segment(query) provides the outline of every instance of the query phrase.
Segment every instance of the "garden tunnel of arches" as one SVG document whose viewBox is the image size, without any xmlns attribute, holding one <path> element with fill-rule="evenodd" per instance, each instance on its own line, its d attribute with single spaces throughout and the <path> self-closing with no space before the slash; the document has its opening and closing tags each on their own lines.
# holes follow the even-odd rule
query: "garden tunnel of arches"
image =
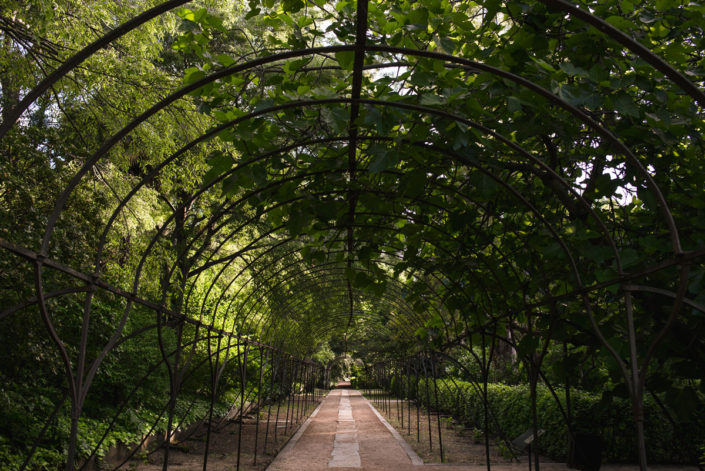
<svg viewBox="0 0 705 471">
<path fill-rule="evenodd" d="M 141 442 L 132 445 L 130 456 L 137 454 L 151 435 L 161 433 L 164 470 L 176 431 L 200 420 L 210 429 L 225 412 L 238 419 L 264 409 L 288 400 L 286 429 L 302 422 L 331 384 L 320 347 L 334 345 L 333 355 L 360 355 L 354 385 L 408 400 L 405 426 L 411 430 L 411 404 L 435 410 L 439 436 L 442 413 L 462 417 L 469 397 L 480 398 L 473 425 L 484 430 L 488 469 L 490 435 L 509 446 L 516 429 L 539 429 L 536 386 L 542 382 L 561 413 L 563 441 L 581 428 L 571 409 L 570 358 L 589 351 L 611 365 L 610 380 L 625 397 L 632 460 L 647 465 L 649 414 L 660 414 L 678 431 L 693 425 L 664 401 L 659 368 L 676 359 L 694 370 L 675 374 L 670 387 L 702 399 L 705 358 L 702 289 L 704 245 L 699 237 L 697 193 L 673 193 L 697 178 L 699 164 L 675 163 L 674 149 L 697 148 L 702 160 L 702 75 L 696 83 L 634 39 L 586 9 L 560 0 L 533 2 L 608 40 L 612 53 L 633 56 L 644 71 L 645 90 L 654 83 L 690 106 L 668 110 L 688 125 L 658 150 L 638 148 L 652 121 L 642 120 L 634 133 L 622 124 L 630 116 L 612 109 L 610 119 L 552 89 L 550 75 L 526 75 L 442 49 L 428 50 L 385 44 L 370 27 L 368 3 L 360 0 L 348 14 L 347 38 L 316 47 L 277 51 L 203 69 L 128 121 L 96 148 L 88 148 L 39 224 L 16 215 L 13 228 L 2 228 L 2 264 L 13 274 L 12 289 L 4 289 L 1 317 L 9 348 L 30 349 L 37 343 L 49 344 L 57 354 L 51 383 L 60 385 L 43 409 L 44 425 L 27 439 L 22 469 L 32 468 L 36 453 L 60 419 L 70 422 L 65 450 L 66 470 L 85 468 L 112 438 L 112 429 L 147 390 L 162 401 Z M 105 208 L 89 241 L 69 241 L 72 226 L 85 217 L 79 204 L 100 182 L 95 176 L 139 130 L 158 126 L 158 118 L 183 102 L 196 103 L 211 120 L 207 127 L 186 132 L 178 146 L 124 169 L 126 185 Z M 0 137 L 8 143 L 23 131 L 22 114 L 101 49 L 187 2 L 172 0 L 136 16 L 65 60 L 4 116 Z M 528 385 L 529 420 L 506 428 L 488 394 L 488 384 L 498 364 L 513 365 Z M 165 217 L 153 216 L 142 240 L 129 242 L 136 202 L 162 184 L 163 175 L 185 174 Z M 114 364 L 133 364 L 140 374 L 125 379 L 112 416 L 97 409 Z M 348 87 L 314 93 L 307 84 L 324 72 Z M 101 423 L 102 437 L 88 447 L 80 438 L 96 421 Z M 254 446 L 254 460 L 272 449 L 268 435 Z M 241 97 L 267 89 L 279 92 L 249 103 Z M 208 165 L 192 172 L 192 159 L 208 154 Z M 124 356 L 148 351 L 147 345 L 159 347 L 148 359 Z M 699 458 L 685 453 L 672 459 L 694 464 Z M 579 178 L 597 168 L 603 171 L 585 184 Z M 554 358 L 560 369 L 543 363 L 550 349 Z M 18 227 L 42 231 L 25 238 Z M 36 325 L 22 338 L 19 325 Z M 281 81 L 306 85 L 283 90 Z M 646 412 L 647 395 L 658 403 Z M 385 3 L 374 3 L 376 19 Z M 208 437 L 202 467 L 208 466 Z M 645 98 L 635 106 L 653 107 Z M 466 91 L 443 87 L 464 84 Z"/>
</svg>

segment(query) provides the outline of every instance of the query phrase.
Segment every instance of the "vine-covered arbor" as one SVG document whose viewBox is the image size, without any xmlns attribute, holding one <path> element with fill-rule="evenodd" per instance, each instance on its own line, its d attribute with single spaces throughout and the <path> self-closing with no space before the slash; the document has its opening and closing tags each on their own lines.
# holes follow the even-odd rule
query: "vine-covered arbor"
<svg viewBox="0 0 705 471">
<path fill-rule="evenodd" d="M 37 451 L 56 436 L 62 437 L 66 470 L 78 468 L 115 438 L 111 431 L 152 398 L 154 413 L 147 431 L 165 431 L 167 437 L 184 422 L 213 418 L 222 400 L 237 404 L 241 420 L 247 407 L 299 392 L 312 401 L 327 372 L 316 356 L 322 344 L 337 345 L 336 355 L 357 351 L 368 368 L 368 381 L 394 389 L 391 377 L 418 378 L 421 364 L 435 380 L 466 365 L 459 356 L 473 354 L 481 373 L 474 379 L 487 411 L 487 381 L 499 360 L 520 365 L 533 403 L 532 427 L 542 427 L 536 405 L 537 384 L 546 382 L 564 407 L 566 437 L 583 427 L 570 417 L 570 388 L 581 387 L 580 361 L 601 365 L 603 398 L 622 395 L 631 407 L 633 457 L 645 468 L 650 440 L 660 440 L 645 430 L 645 399 L 653 396 L 674 428 L 701 438 L 705 361 L 703 139 L 705 7 L 678 1 L 369 1 L 263 0 L 235 6 L 225 21 L 216 2 L 138 2 L 142 11 L 116 13 L 74 49 L 51 46 L 52 30 L 38 30 L 3 11 L 2 35 L 11 60 L 46 64 L 34 82 L 21 83 L 13 103 L 9 78 L 3 80 L 0 257 L 3 381 L 19 386 L 39 372 L 42 386 L 29 390 L 4 385 L 3 401 L 24 396 L 35 420 L 19 436 L 3 438 L 6 449 L 22 452 L 17 468 L 38 467 Z M 129 95 L 113 109 L 100 105 L 101 93 L 111 93 L 96 77 L 122 73 L 115 63 L 130 70 Z M 184 78 L 170 81 L 148 68 L 134 71 L 129 64 L 152 47 L 164 51 L 156 66 Z M 169 24 L 177 32 L 160 45 L 135 46 Z M 49 50 L 53 59 L 41 61 L 31 54 Z M 124 384 L 124 390 L 111 396 L 107 384 Z M 37 125 L 37 116 L 51 117 L 54 124 Z M 191 407 L 202 396 L 211 407 Z M 85 437 L 98 428 L 101 436 L 91 442 Z M 236 396 L 220 397 L 235 384 Z"/>
</svg>

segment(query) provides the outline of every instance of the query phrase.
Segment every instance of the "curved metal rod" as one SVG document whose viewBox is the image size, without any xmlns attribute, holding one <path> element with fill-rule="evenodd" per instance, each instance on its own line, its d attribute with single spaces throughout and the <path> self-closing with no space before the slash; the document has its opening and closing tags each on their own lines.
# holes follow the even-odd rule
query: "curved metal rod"
<svg viewBox="0 0 705 471">
<path fill-rule="evenodd" d="M 331 262 L 314 266 L 293 274 L 288 277 L 281 280 L 267 292 L 278 290 L 279 286 L 291 280 L 297 281 L 300 276 L 315 276 L 314 280 L 293 284 L 293 291 L 308 296 L 315 293 L 313 289 L 306 293 L 302 293 L 302 288 L 309 288 L 314 286 L 320 290 L 324 290 L 319 279 L 323 278 L 320 274 L 329 275 L 324 278 L 324 282 L 334 284 L 339 281 L 345 281 L 346 276 L 340 276 L 341 272 L 345 275 L 345 268 L 341 267 L 338 262 Z M 398 299 L 402 299 L 399 288 L 400 282 L 396 282 L 393 278 L 389 278 L 387 282 L 391 282 L 391 286 L 388 290 L 395 290 L 395 294 L 400 295 L 393 298 L 389 298 L 387 290 L 380 295 L 375 295 L 372 299 L 382 300 L 386 303 L 390 303 L 396 306 L 402 311 L 414 314 L 420 323 L 423 319 L 408 306 L 399 302 Z M 298 300 L 295 294 L 293 299 L 287 299 L 284 305 L 289 312 L 295 312 L 297 307 L 302 305 L 306 307 L 307 303 L 320 302 L 319 298 Z M 250 311 L 259 305 L 263 305 L 262 301 L 268 293 L 264 293 L 257 299 L 255 304 L 250 307 Z M 325 293 L 327 297 L 335 297 L 334 291 L 332 291 L 328 288 Z M 269 316 L 273 316 L 274 312 L 270 310 Z M 259 312 L 259 309 L 252 317 L 256 317 Z M 337 278 L 332 278 L 330 274 L 334 274 Z"/>
<path fill-rule="evenodd" d="M 423 240 L 427 240 L 430 243 L 434 244 L 434 242 L 430 240 L 425 239 Z M 246 270 L 248 266 L 246 266 L 241 270 Z M 389 215 L 392 217 L 397 217 L 399 216 L 393 215 Z M 243 285 L 240 289 L 241 291 L 244 287 L 244 283 Z M 268 280 L 263 283 L 268 284 Z M 233 296 L 237 298 L 237 293 Z M 439 229 L 434 227 L 435 230 L 441 230 Z M 229 286 L 232 282 L 232 281 L 227 285 Z M 224 291 L 222 295 L 221 293 L 221 298 L 224 294 Z M 247 301 L 245 300 L 242 302 L 244 303 Z M 433 227 L 431 226 L 429 225 L 429 227 Z M 228 263 L 230 263 L 231 259 Z M 449 255 L 451 255 L 450 252 Z M 291 240 L 293 239 L 288 239 Z M 272 277 L 274 276 L 273 274 Z"/>
<path fill-rule="evenodd" d="M 226 258 L 227 258 L 227 257 L 226 256 Z"/>
<path fill-rule="evenodd" d="M 226 257 L 224 260 L 230 259 L 231 260 L 234 258 L 230 257 Z M 235 234 L 233 233 L 229 236 L 225 239 L 227 239 Z M 222 246 L 224 243 L 225 242 L 221 242 L 220 246 Z M 243 227 L 247 224 L 244 224 L 239 227 Z M 248 197 L 246 196 L 243 200 Z M 298 199 L 297 197 L 296 199 Z M 237 232 L 236 230 L 235 232 Z M 226 241 L 228 240 L 224 240 Z M 278 243 L 277 245 L 279 245 Z M 192 286 L 193 288 L 193 285 Z"/>
<path fill-rule="evenodd" d="M 380 227 L 378 228 L 384 229 L 383 227 L 379 226 L 372 226 L 372 227 L 376 228 Z M 441 313 L 441 317 L 443 317 L 442 315 Z"/>
<path fill-rule="evenodd" d="M 590 127 L 598 131 L 601 135 L 624 155 L 634 168 L 642 177 L 658 202 L 669 230 L 674 253 L 677 255 L 683 253 L 677 228 L 673 215 L 663 194 L 651 175 L 639 160 L 623 142 L 612 132 L 579 108 L 571 104 L 539 85 L 518 75 L 478 62 L 440 53 L 428 51 L 413 51 L 403 48 L 384 46 L 368 46 L 367 50 L 371 52 L 384 52 L 430 58 L 463 65 L 472 70 L 477 69 L 507 79 L 532 91 L 568 112 Z"/>
<path fill-rule="evenodd" d="M 383 46 L 370 46 L 366 49 L 371 52 L 387 52 L 442 60 L 467 66 L 473 69 L 478 69 L 508 79 L 537 93 L 577 117 L 586 124 L 596 129 L 624 154 L 646 181 L 664 211 L 674 247 L 674 252 L 681 253 L 677 229 L 665 199 L 649 173 L 631 152 L 617 137 L 578 108 L 568 103 L 535 83 L 514 74 L 480 63 L 434 52 L 412 50 Z M 273 60 L 269 61 L 259 59 L 219 71 L 191 85 L 181 89 L 160 102 L 138 117 L 107 141 L 89 160 L 73 179 L 59 198 L 50 217 L 42 246 L 42 253 L 46 255 L 48 240 L 61 210 L 69 194 L 89 168 L 97 162 L 104 153 L 139 124 L 150 116 L 187 93 L 225 76 L 276 60 L 310 54 L 351 50 L 352 46 L 338 46 L 331 48 L 313 48 L 307 51 L 296 51 L 268 56 Z"/>
<path fill-rule="evenodd" d="M 427 111 L 438 113 L 438 110 L 436 110 L 428 108 Z M 461 120 L 464 118 L 452 116 L 450 119 L 456 119 Z M 610 244 L 613 248 L 614 246 L 614 245 L 610 240 Z M 597 220 L 598 220 L 598 224 L 601 224 L 601 220 L 600 222 L 598 217 Z M 593 215 L 596 217 L 597 217 L 594 213 L 593 211 Z M 412 105 L 404 105 L 407 106 L 414 106 Z M 231 123 L 227 123 L 225 124 L 229 124 Z M 253 159 L 249 160 L 252 161 Z M 559 181 L 562 180 L 561 178 Z M 224 178 L 224 177 L 225 176 L 221 177 Z M 601 226 L 604 227 L 604 225 Z M 617 256 L 618 258 L 618 253 Z"/>
<path fill-rule="evenodd" d="M 246 316 L 258 305 L 264 307 L 264 303 L 260 303 L 266 294 L 272 291 L 277 289 L 280 285 L 289 280 L 285 279 L 278 282 L 276 286 L 271 286 L 267 293 L 262 294 L 254 305 L 251 306 L 249 312 L 244 314 Z M 317 266 L 305 271 L 310 272 L 314 272 L 318 271 L 331 270 L 326 265 L 333 265 L 338 263 L 336 262 L 328 262 L 330 263 Z M 265 332 L 262 336 L 266 338 L 269 335 L 267 334 L 271 326 L 278 326 L 277 322 L 269 322 L 264 318 L 260 318 L 258 324 L 262 322 L 266 324 L 267 328 Z M 253 317 L 257 316 L 260 310 L 258 307 Z M 274 312 L 270 310 L 269 316 L 273 316 Z M 294 278 L 297 274 L 296 273 L 288 278 Z M 386 298 L 386 293 L 382 295 Z M 401 308 L 405 309 L 402 305 Z"/>
<path fill-rule="evenodd" d="M 9 308 L 1 312 L 0 313 L 0 320 L 18 311 L 38 303 L 40 299 L 36 296 L 33 296 L 22 303 Z M 43 298 L 47 300 L 52 298 L 75 293 L 85 292 L 89 289 L 86 287 L 72 287 L 45 293 Z"/>
<path fill-rule="evenodd" d="M 659 56 L 644 46 L 636 40 L 610 24 L 601 18 L 563 0 L 538 0 L 547 5 L 566 12 L 576 17 L 589 24 L 618 42 L 639 56 L 653 67 L 661 72 L 690 96 L 693 100 L 699 104 L 701 108 L 705 108 L 705 93 L 686 77 Z"/>
<path fill-rule="evenodd" d="M 658 294 L 669 298 L 676 299 L 678 298 L 678 293 L 664 289 L 650 286 L 634 284 L 625 284 L 622 288 L 627 291 L 638 291 Z M 682 301 L 685 304 L 705 314 L 705 306 L 689 298 L 684 297 Z"/>
<path fill-rule="evenodd" d="M 115 28 L 80 50 L 64 62 L 23 97 L 17 105 L 8 111 L 6 118 L 0 125 L 0 140 L 4 137 L 24 111 L 28 109 L 30 105 L 60 79 L 96 52 L 105 47 L 115 40 L 154 18 L 178 6 L 187 3 L 191 0 L 169 0 L 146 11 Z"/>
<path fill-rule="evenodd" d="M 430 110 L 432 110 L 431 108 Z"/>
</svg>

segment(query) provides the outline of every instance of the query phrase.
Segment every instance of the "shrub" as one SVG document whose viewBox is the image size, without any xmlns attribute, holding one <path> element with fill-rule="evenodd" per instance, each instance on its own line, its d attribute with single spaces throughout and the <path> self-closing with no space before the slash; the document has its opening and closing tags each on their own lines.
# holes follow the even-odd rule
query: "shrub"
<svg viewBox="0 0 705 471">
<path fill-rule="evenodd" d="M 571 406 L 573 431 L 598 435 L 604 440 L 603 460 L 613 462 L 637 462 L 636 447 L 630 401 L 626 400 L 572 389 L 571 394 Z M 705 408 L 700 407 L 690 424 L 680 424 L 675 428 L 654 401 L 648 396 L 645 402 L 645 423 L 648 458 L 650 462 L 696 464 L 702 453 L 700 446 L 705 440 Z M 528 385 L 511 386 L 499 383 L 488 384 L 487 396 L 490 412 L 489 428 L 492 435 L 510 440 L 532 427 L 530 392 Z M 442 379 L 437 381 L 438 395 L 438 409 L 465 423 L 469 427 L 484 429 L 484 413 L 481 386 L 475 387 L 472 383 L 458 380 Z M 569 436 L 564 418 L 548 388 L 540 384 L 537 389 L 537 405 L 538 427 L 546 431 L 538 443 L 541 452 L 553 459 L 563 461 L 567 460 L 569 445 Z M 420 402 L 426 406 L 426 380 L 420 380 L 418 388 Z M 432 406 L 436 406 L 432 379 L 428 384 Z M 556 393 L 564 406 L 564 390 L 556 387 Z M 410 400 L 415 398 L 411 387 Z"/>
</svg>

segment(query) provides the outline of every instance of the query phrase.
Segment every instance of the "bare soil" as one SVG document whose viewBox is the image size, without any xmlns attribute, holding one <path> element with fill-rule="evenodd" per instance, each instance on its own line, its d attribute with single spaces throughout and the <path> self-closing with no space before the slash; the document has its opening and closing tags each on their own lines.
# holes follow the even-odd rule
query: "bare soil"
<svg viewBox="0 0 705 471">
<path fill-rule="evenodd" d="M 440 419 L 441 427 L 439 440 L 438 414 L 419 408 L 412 402 L 392 398 L 386 395 L 381 391 L 363 391 L 375 407 L 412 447 L 425 463 L 445 463 L 486 465 L 486 455 L 483 435 L 481 430 L 469 429 L 446 416 L 441 415 Z M 490 459 L 492 464 L 509 464 L 517 461 L 511 459 L 511 455 L 504 446 L 497 446 L 492 439 L 490 446 Z M 527 456 L 518 456 L 520 462 L 526 462 Z M 443 460 L 441 460 L 441 444 L 443 449 Z M 541 462 L 547 461 L 542 457 Z"/>
<path fill-rule="evenodd" d="M 229 420 L 219 419 L 213 421 L 208 442 L 207 462 L 209 471 L 257 471 L 265 469 L 298 428 L 318 405 L 319 401 L 306 403 L 302 400 L 298 409 L 293 401 L 290 410 L 287 402 L 263 408 L 258 414 L 254 413 L 243 417 L 242 424 L 237 418 Z M 169 471 L 202 471 L 206 448 L 207 426 L 202 421 L 181 434 L 172 444 L 169 451 L 168 467 Z M 112 453 L 101 463 L 100 468 L 139 471 L 157 471 L 163 469 L 164 453 L 163 447 L 151 451 L 138 453 L 123 464 L 125 453 Z M 255 441 L 258 449 L 255 460 Z M 239 446 L 239 469 L 238 466 L 238 442 Z M 243 433 L 239 436 L 241 426 Z"/>
</svg>

